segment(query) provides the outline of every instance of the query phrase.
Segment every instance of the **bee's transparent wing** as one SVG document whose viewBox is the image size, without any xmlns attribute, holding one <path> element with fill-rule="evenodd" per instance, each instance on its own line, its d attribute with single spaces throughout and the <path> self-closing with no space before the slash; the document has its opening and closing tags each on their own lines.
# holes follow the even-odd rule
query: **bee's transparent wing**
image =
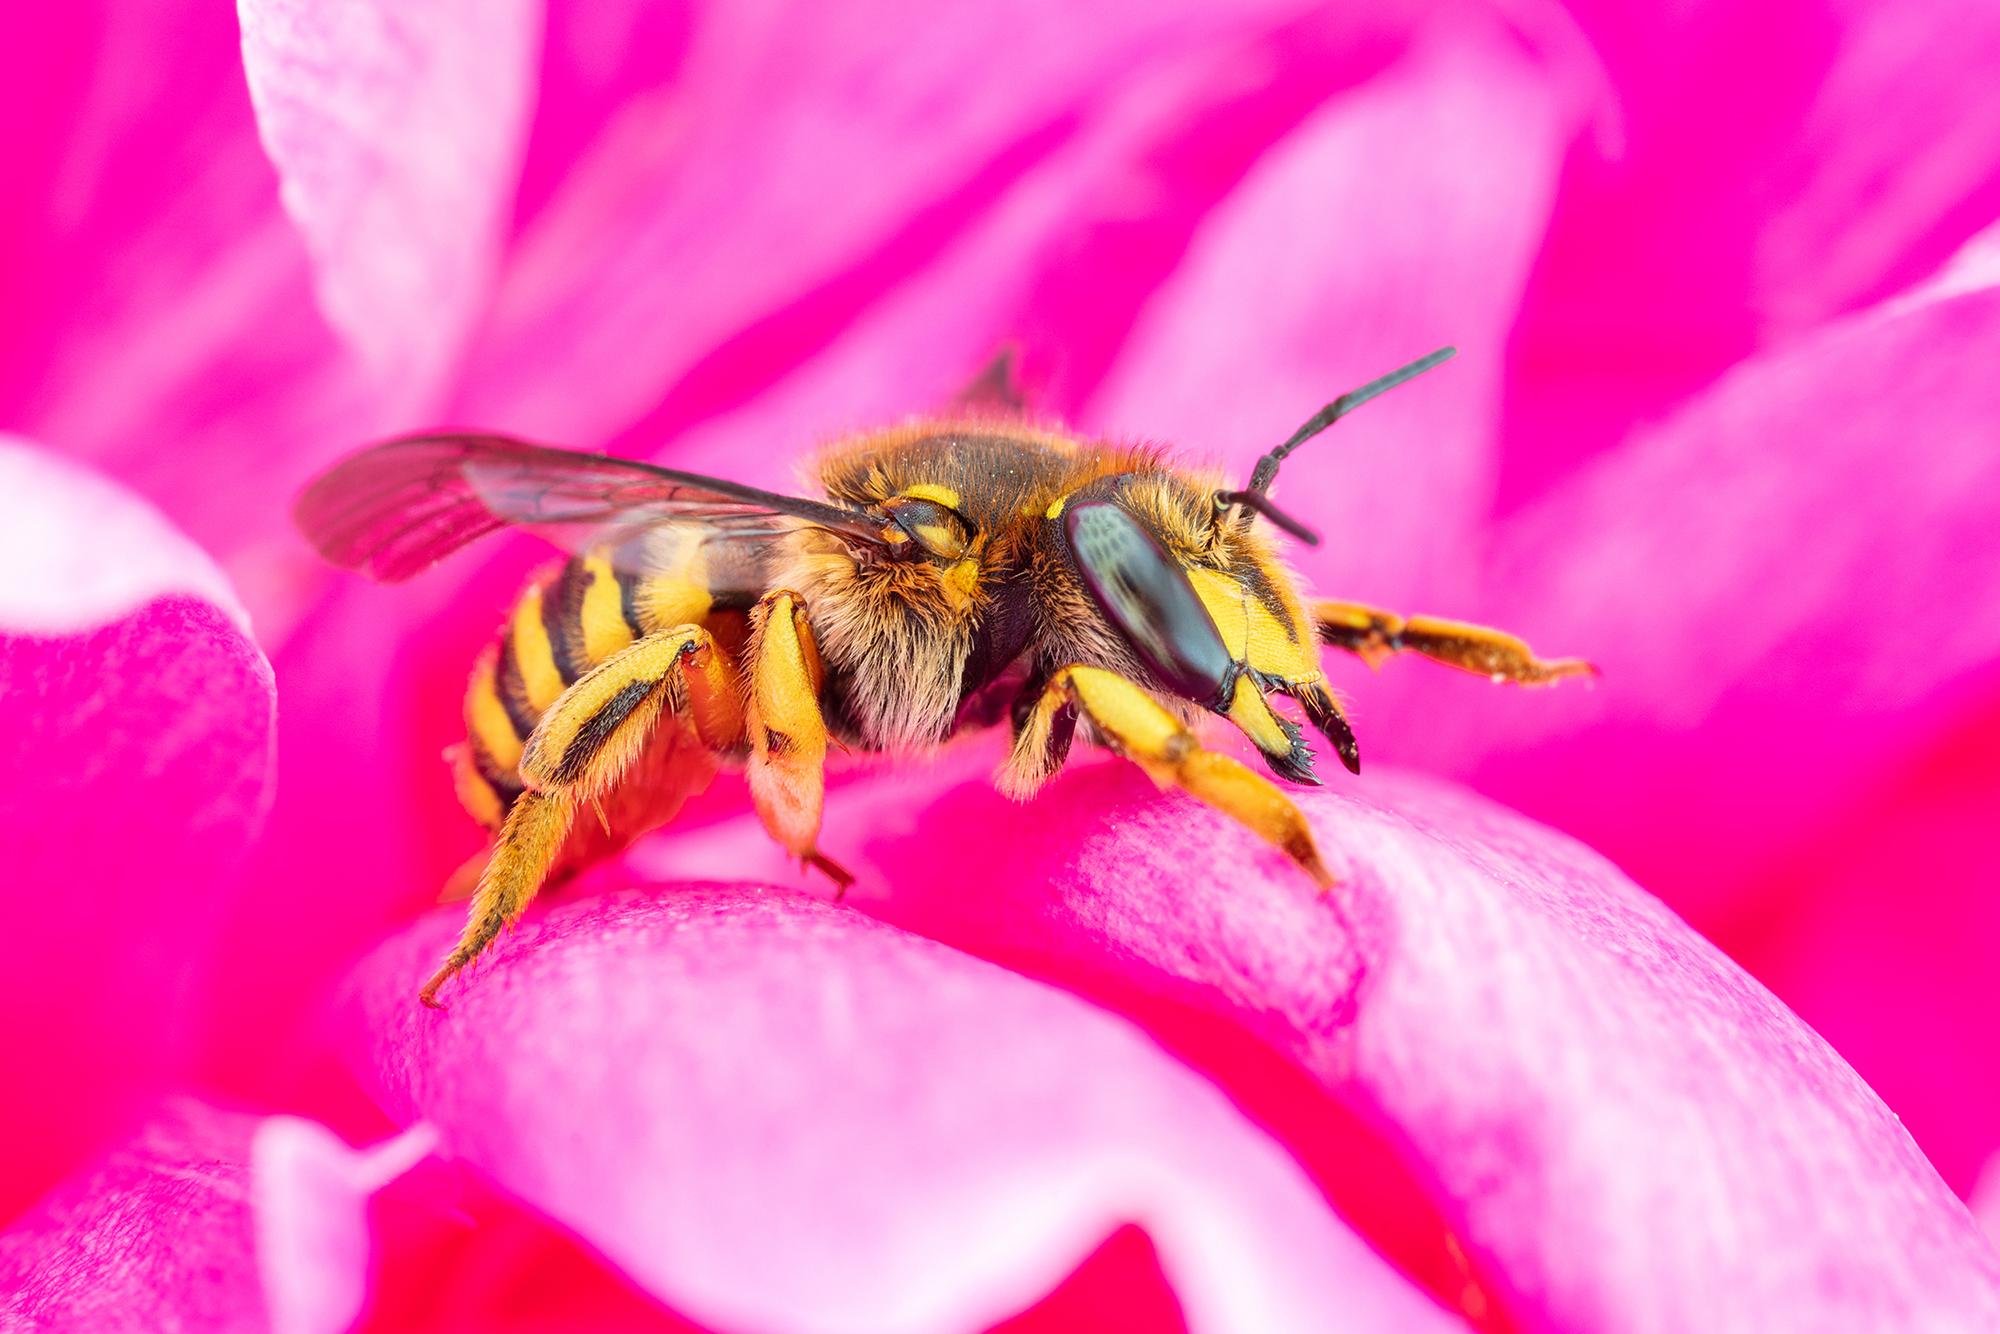
<svg viewBox="0 0 2000 1334">
<path fill-rule="evenodd" d="M 802 521 L 872 545 L 882 543 L 882 522 L 858 511 L 626 459 L 558 449 L 496 435 L 444 433 L 397 438 L 355 453 L 315 480 L 301 496 L 294 513 L 303 532 L 329 561 L 385 582 L 403 581 L 477 539 L 509 525 L 535 528 L 569 546 L 571 535 L 670 524 L 699 531 L 707 540 L 737 540 L 773 536 Z"/>
</svg>

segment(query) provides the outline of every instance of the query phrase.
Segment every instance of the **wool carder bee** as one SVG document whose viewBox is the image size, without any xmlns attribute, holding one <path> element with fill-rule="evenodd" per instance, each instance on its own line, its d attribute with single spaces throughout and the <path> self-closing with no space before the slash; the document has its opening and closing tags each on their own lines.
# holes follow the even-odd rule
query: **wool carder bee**
<svg viewBox="0 0 2000 1334">
<path fill-rule="evenodd" d="M 420 994 L 425 1003 L 520 914 L 542 885 L 609 855 L 665 821 L 725 763 L 741 763 L 761 822 L 783 847 L 845 887 L 851 879 L 819 846 L 828 743 L 871 752 L 921 752 L 965 731 L 1010 720 L 1013 740 L 997 783 L 1026 800 L 1065 762 L 1079 720 L 1098 741 L 1276 844 L 1320 887 L 1332 884 L 1303 816 L 1275 783 L 1200 741 L 1192 727 L 1204 711 L 1226 719 L 1250 739 L 1273 774 L 1290 783 L 1318 783 L 1303 726 L 1271 703 L 1284 695 L 1350 770 L 1358 772 L 1357 743 L 1319 666 L 1322 643 L 1374 661 L 1405 650 L 1506 683 L 1541 684 L 1594 670 L 1580 659 L 1539 660 L 1522 641 L 1488 628 L 1302 596 L 1264 526 L 1316 541 L 1269 493 L 1284 458 L 1350 410 L 1450 357 L 1447 347 L 1333 401 L 1258 463 L 1246 484 L 1234 490 L 1154 447 L 1107 443 L 1028 423 L 1004 378 L 990 377 L 976 407 L 839 442 L 811 462 L 812 499 L 636 462 L 480 434 L 421 434 L 380 443 L 337 464 L 301 496 L 298 522 L 328 560 L 390 582 L 408 578 L 465 544 L 510 524 L 570 535 L 571 559 L 533 582 L 473 671 L 465 706 L 468 737 L 452 758 L 462 804 L 494 834 L 459 942 Z"/>
</svg>

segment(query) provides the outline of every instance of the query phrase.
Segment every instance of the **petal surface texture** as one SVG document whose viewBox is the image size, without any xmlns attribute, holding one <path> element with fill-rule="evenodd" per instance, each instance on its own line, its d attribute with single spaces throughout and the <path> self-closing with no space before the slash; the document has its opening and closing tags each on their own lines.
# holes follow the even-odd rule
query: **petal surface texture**
<svg viewBox="0 0 2000 1334">
<path fill-rule="evenodd" d="M 281 197 L 314 260 L 316 290 L 327 317 L 377 376 L 396 382 L 404 410 L 429 411 L 485 303 L 497 267 L 525 147 L 543 18 L 540 0 L 435 0 L 317 4 L 304 0 L 241 0 L 243 60 L 263 142 L 281 176 Z"/>
<path fill-rule="evenodd" d="M 1138 775 L 1103 763 L 1071 772 L 1027 808 L 1002 802 L 975 776 L 939 800 L 916 796 L 936 775 L 860 783 L 830 794 L 824 844 L 863 877 L 851 900 L 909 928 L 1117 1003 L 1246 1098 L 1239 1043 L 1215 1043 L 1189 1015 L 1224 1019 L 1280 1050 L 1335 1102 L 1385 1126 L 1503 1309 L 1525 1327 L 1573 1329 L 1974 1328 L 2000 1317 L 2000 1262 L 1894 1117 L 1830 1048 L 1754 981 L 1594 853 L 1445 784 L 1379 772 L 1370 798 L 1298 793 L 1342 889 L 1317 899 L 1281 856 L 1184 798 L 1156 796 Z M 738 875 L 775 867 L 746 823 L 660 850 L 655 864 L 698 874 L 725 860 Z"/>
<path fill-rule="evenodd" d="M 572 1228 L 675 1308 L 725 1327 L 785 1330 L 924 1330 L 979 1327 L 1032 1304 L 1125 1222 L 1146 1230 L 1193 1330 L 1310 1328 L 1328 1321 L 1358 1328 L 1451 1329 L 1458 1325 L 1335 1219 L 1299 1168 L 1216 1091 L 1127 1024 L 1073 997 L 851 912 L 795 894 L 736 886 L 685 886 L 564 904 L 507 941 L 448 995 L 449 1013 L 422 1010 L 412 994 L 455 925 L 441 914 L 385 946 L 359 970 L 354 1013 L 368 1071 L 392 1106 L 437 1125 L 443 1146 Z"/>
<path fill-rule="evenodd" d="M 186 1065 L 190 997 L 209 963 L 244 854 L 261 827 L 269 797 L 274 702 L 271 669 L 244 629 L 242 612 L 215 567 L 159 515 L 113 483 L 24 442 L 0 440 L 0 694 L 8 714 L 0 732 L 0 829 L 7 845 L 0 885 L 0 1086 L 16 1092 L 0 1103 L 0 1216 L 20 1206 L 134 1114 L 139 1101 Z"/>
</svg>

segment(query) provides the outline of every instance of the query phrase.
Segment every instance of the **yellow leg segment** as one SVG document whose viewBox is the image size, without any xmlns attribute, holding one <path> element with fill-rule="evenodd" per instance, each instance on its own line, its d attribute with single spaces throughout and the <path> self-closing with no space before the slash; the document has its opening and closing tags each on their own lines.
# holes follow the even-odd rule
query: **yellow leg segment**
<svg viewBox="0 0 2000 1334">
<path fill-rule="evenodd" d="M 1089 718 L 1113 750 L 1138 764 L 1163 787 L 1176 785 L 1284 851 L 1323 888 L 1335 883 L 1320 858 L 1310 830 L 1302 814 L 1278 787 L 1227 756 L 1203 749 L 1194 734 L 1138 684 L 1106 669 L 1076 665 L 1057 670 L 1018 732 L 1014 750 L 1000 776 L 1001 788 L 1017 796 L 1033 790 L 1061 762 L 1076 710 Z"/>
<path fill-rule="evenodd" d="M 1318 601 L 1312 607 L 1321 641 L 1355 654 L 1374 667 L 1395 653 L 1408 651 L 1497 682 L 1542 686 L 1567 677 L 1599 675 L 1597 667 L 1580 658 L 1539 660 L 1523 640 L 1488 627 L 1425 616 L 1407 617 L 1357 603 Z"/>
<path fill-rule="evenodd" d="M 825 673 L 802 602 L 788 590 L 767 593 L 752 612 L 749 654 L 751 681 L 746 719 L 750 750 L 746 777 L 759 818 L 773 838 L 789 852 L 828 875 L 843 894 L 854 878 L 817 849 L 824 799 L 824 765 L 829 739 L 818 699 Z"/>
<path fill-rule="evenodd" d="M 424 1004 L 434 1006 L 441 985 L 480 954 L 530 904 L 561 853 L 578 809 L 611 791 L 643 751 L 664 708 L 688 716 L 703 744 L 718 750 L 738 743 L 743 733 L 742 703 L 735 673 L 704 628 L 686 625 L 641 639 L 597 666 L 563 692 L 540 720 L 523 753 L 519 770 L 527 789 L 509 811 L 472 897 L 466 928 L 446 960 L 419 992 Z"/>
</svg>

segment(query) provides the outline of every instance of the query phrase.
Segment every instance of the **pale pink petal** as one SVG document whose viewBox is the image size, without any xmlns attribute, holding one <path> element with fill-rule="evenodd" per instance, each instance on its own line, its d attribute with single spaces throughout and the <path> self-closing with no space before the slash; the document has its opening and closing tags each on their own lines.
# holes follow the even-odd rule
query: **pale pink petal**
<svg viewBox="0 0 2000 1334">
<path fill-rule="evenodd" d="M 1150 63 L 1248 35 L 1300 6 L 1280 0 L 1219 13 L 1192 4 L 959 12 L 952 23 L 911 26 L 895 5 L 807 9 L 717 5 L 698 16 L 672 85 L 627 104 L 521 239 L 453 417 L 503 423 L 522 432 L 594 443 L 644 412 L 718 343 L 805 299 L 835 319 L 914 266 L 1060 142 L 1075 118 L 1088 114 L 1106 81 L 1123 80 Z M 744 372 L 760 385 L 811 347 L 774 347 Z"/>
<path fill-rule="evenodd" d="M 1524 281 L 1545 228 L 1556 176 L 1575 128 L 1562 88 L 1498 21 L 1460 15 L 1424 30 L 1411 50 L 1378 77 L 1327 104 L 1268 156 L 1198 230 L 1186 258 L 1145 310 L 1087 417 L 1105 429 L 1177 442 L 1246 478 L 1251 463 L 1334 396 L 1442 345 L 1459 345 L 1460 358 L 1375 403 L 1288 462 L 1277 489 L 1282 501 L 1327 536 L 1325 547 L 1294 552 L 1302 568 L 1356 596 L 1395 600 L 1436 588 L 1463 568 L 1465 541 L 1491 503 L 1504 350 Z"/>
<path fill-rule="evenodd" d="M 1193 1330 L 1299 1328 L 1331 1322 L 1362 1328 L 1443 1329 L 1457 1325 L 1338 1224 L 1295 1165 L 1216 1092 L 1122 1022 L 1058 992 L 828 904 L 756 887 L 685 885 L 568 903 L 535 920 L 449 993 L 449 1013 L 423 1010 L 412 993 L 456 928 L 450 913 L 435 916 L 370 956 L 357 978 L 359 1059 L 399 1115 L 435 1123 L 443 1146 L 578 1232 L 646 1286 L 692 1316 L 732 1328 L 918 1330 L 979 1327 L 1031 1303 L 1124 1222 L 1148 1232 Z"/>
<path fill-rule="evenodd" d="M 267 634 L 277 627 L 266 611 L 293 607 L 310 556 L 287 535 L 289 493 L 329 450 L 385 428 L 387 420 L 313 306 L 306 253 L 278 205 L 277 180 L 256 138 L 233 11 L 223 4 L 132 6 L 85 0 L 58 6 L 8 6 L 0 20 L 0 66 L 14 115 L 0 152 L 8 187 L 0 196 L 0 308 L 0 424 L 89 459 L 157 503 L 227 568 Z"/>
<path fill-rule="evenodd" d="M 1925 273 L 2000 211 L 2000 105 L 1983 93 L 1986 74 L 2000 55 L 2000 11 L 1974 0 L 1916 9 L 1868 0 L 1792 0 L 1748 6 L 1721 1 L 1650 7 L 1577 0 L 1570 6 L 1602 57 L 1618 97 L 1620 138 L 1606 148 L 1585 147 L 1567 171 L 1556 220 L 1523 311 L 1509 401 L 1509 493 L 1532 497 L 1572 463 L 1613 444 L 1634 425 L 1656 417 L 1746 354 L 1893 292 Z"/>
<path fill-rule="evenodd" d="M 351 1327 L 366 1303 L 371 1235 L 364 1202 L 431 1153 L 436 1135 L 421 1123 L 365 1151 L 355 1151 L 320 1123 L 294 1116 L 272 1116 L 256 1125 L 247 1148 L 257 1268 L 273 1328 L 283 1334 L 337 1334 Z"/>
<path fill-rule="evenodd" d="M 418 3 L 311 4 L 300 0 L 240 0 L 244 64 L 263 142 L 281 174 L 283 202 L 315 261 L 315 287 L 324 312 L 403 411 L 427 415 L 486 301 L 511 210 L 532 106 L 543 15 L 540 0 L 422 0 Z"/>
<path fill-rule="evenodd" d="M 1971 1206 L 1988 1237 L 1996 1246 L 2000 1246 L 2000 1153 L 1987 1161 L 1972 1195 Z"/>
<path fill-rule="evenodd" d="M 1491 591 L 1472 611 L 1530 636 L 1548 650 L 1589 655 L 1606 670 L 1598 689 L 1529 694 L 1471 689 L 1458 680 L 1423 686 L 1399 664 L 1369 691 L 1379 704 L 1391 745 L 1460 767 L 1484 751 L 1480 785 L 1588 840 L 1685 908 L 1701 912 L 1738 889 L 1749 869 L 1873 787 L 1882 771 L 1954 721 L 1955 691 L 1972 688 L 2000 656 L 2000 458 L 1991 429 L 2000 416 L 2000 381 L 1987 370 L 2000 349 L 2000 288 L 1856 316 L 1789 350 L 1744 364 L 1671 421 L 1642 434 L 1505 527 L 1486 562 Z"/>
<path fill-rule="evenodd" d="M 90 1331 L 273 1331 L 277 1334 L 337 1334 L 351 1326 L 364 1298 L 369 1263 L 368 1198 L 425 1152 L 421 1130 L 357 1154 L 315 1123 L 226 1112 L 186 1099 L 163 1105 L 132 1137 L 62 1185 L 0 1236 L 0 1322 L 11 1328 Z"/>
<path fill-rule="evenodd" d="M 0 444 L 0 690 L 8 720 L 0 732 L 0 834 L 6 845 L 6 873 L 0 879 L 0 1014 L 0 1087 L 35 1093 L 7 1098 L 0 1110 L 0 1214 L 26 1201 L 130 1115 L 138 1099 L 186 1060 L 192 982 L 208 961 L 241 858 L 261 825 L 270 792 L 273 695 L 270 667 L 240 626 L 241 612 L 211 564 L 149 508 L 95 475 L 21 444 Z"/>
<path fill-rule="evenodd" d="M 863 876 L 849 901 L 919 932 L 1117 1003 L 1262 1113 L 1267 1079 L 1244 1033 L 1279 1050 L 1325 1092 L 1406 1147 L 1412 1169 L 1508 1321 L 1532 1329 L 1976 1328 L 2000 1318 L 2000 1262 L 1894 1117 L 1826 1045 L 1742 971 L 1595 855 L 1546 830 L 1445 786 L 1377 772 L 1370 798 L 1299 794 L 1343 888 L 1325 900 L 1277 853 L 1185 798 L 1154 795 L 1137 771 L 1111 762 L 1083 766 L 1026 807 L 1005 803 L 973 775 L 952 786 L 977 753 L 943 773 L 853 785 L 831 794 L 824 846 Z M 697 872 L 723 857 L 734 874 L 763 874 L 771 858 L 749 825 L 654 844 L 660 864 Z M 1273 1128 L 1295 1135 L 1281 1106 Z"/>
<path fill-rule="evenodd" d="M 91 630 L 127 616 L 159 598 L 178 594 L 204 601 L 228 615 L 239 630 L 248 631 L 248 619 L 229 584 L 210 559 L 154 509 L 114 483 L 18 437 L 0 431 L 0 629 L 14 635 L 57 636 Z"/>
</svg>

